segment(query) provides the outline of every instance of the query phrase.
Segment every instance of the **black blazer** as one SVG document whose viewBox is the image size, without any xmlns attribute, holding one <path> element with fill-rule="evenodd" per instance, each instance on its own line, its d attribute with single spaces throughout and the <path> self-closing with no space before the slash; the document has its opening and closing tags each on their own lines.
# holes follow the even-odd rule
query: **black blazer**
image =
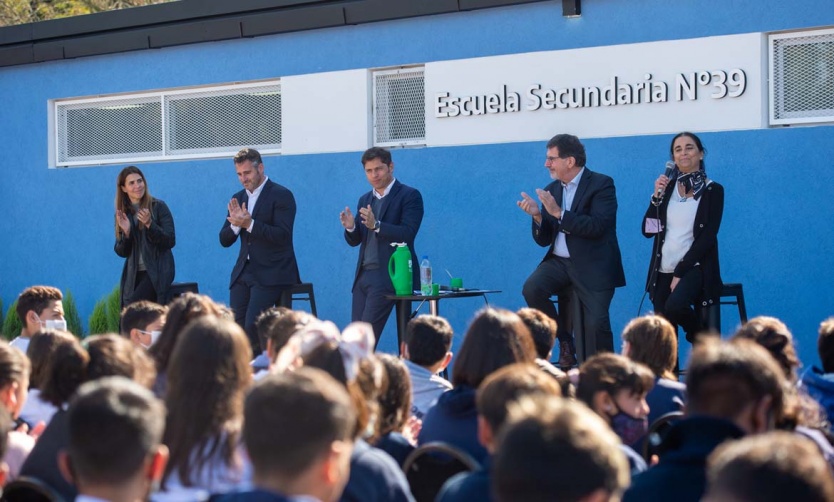
<svg viewBox="0 0 834 502">
<path fill-rule="evenodd" d="M 301 283 L 293 245 L 293 228 L 296 211 L 296 203 L 290 190 L 268 179 L 251 214 L 254 221 L 252 232 L 242 229 L 236 236 L 228 220 L 225 221 L 219 235 L 220 242 L 223 247 L 230 247 L 240 237 L 241 244 L 238 257 L 230 277 L 230 288 L 242 272 L 248 256 L 251 269 L 261 286 L 291 285 Z M 233 195 L 239 204 L 248 203 L 248 195 L 244 189 Z"/>
<path fill-rule="evenodd" d="M 689 250 L 675 268 L 673 276 L 682 277 L 697 264 L 701 267 L 703 280 L 701 292 L 696 305 L 707 306 L 719 301 L 723 285 L 720 274 L 717 236 L 723 215 L 724 199 L 724 187 L 716 182 L 710 182 L 703 191 L 695 217 L 693 229 L 694 241 Z M 658 207 L 650 203 L 643 218 L 643 236 L 655 239 L 647 277 L 646 289 L 653 300 L 657 272 L 661 263 L 662 247 L 665 238 L 668 204 L 676 189 L 677 183 L 671 182 L 667 186 L 661 203 Z M 659 233 L 648 233 L 647 220 L 659 218 L 662 229 Z"/>
<path fill-rule="evenodd" d="M 616 223 L 617 203 L 614 183 L 611 177 L 591 171 L 586 167 L 580 179 L 570 208 L 563 212 L 562 219 L 558 220 L 541 207 L 542 221 L 540 226 L 533 221 L 532 232 L 535 242 L 542 246 L 549 246 L 548 252 L 542 260 L 546 259 L 552 254 L 558 232 L 564 233 L 572 262 L 580 273 L 585 286 L 592 290 L 599 291 L 624 286 L 625 279 L 621 256 L 616 233 Z M 562 207 L 563 190 L 561 182 L 557 180 L 549 184 L 546 188 L 554 197 L 557 203 Z"/>
<path fill-rule="evenodd" d="M 133 293 L 136 285 L 135 281 L 138 270 L 140 250 L 149 277 L 157 294 L 156 302 L 162 305 L 167 303 L 168 291 L 175 277 L 175 267 L 173 254 L 171 250 L 176 243 L 174 220 L 170 211 L 166 204 L 161 200 L 153 198 L 151 205 L 151 226 L 146 229 L 142 226 L 137 226 L 132 215 L 128 218 L 131 226 L 130 237 L 125 237 L 122 233 L 115 243 L 114 250 L 118 256 L 125 258 L 120 284 L 121 304 L 124 308 L 124 298 Z"/>
<path fill-rule="evenodd" d="M 395 180 L 390 193 L 382 199 L 382 206 L 376 218 L 380 222 L 380 226 L 376 241 L 377 242 L 380 267 L 387 267 L 389 259 L 395 250 L 390 244 L 396 242 L 406 242 L 412 254 L 413 285 L 414 289 L 419 289 L 420 282 L 419 275 L 419 263 L 415 250 L 414 241 L 421 224 L 424 213 L 423 199 L 419 191 Z M 370 205 L 374 194 L 370 191 L 360 197 L 356 213 L 356 227 L 352 233 L 345 230 L 344 236 L 348 244 L 353 247 L 360 245 L 359 255 L 353 286 L 360 273 L 369 230 L 366 226 L 362 224 L 358 209 Z"/>
</svg>

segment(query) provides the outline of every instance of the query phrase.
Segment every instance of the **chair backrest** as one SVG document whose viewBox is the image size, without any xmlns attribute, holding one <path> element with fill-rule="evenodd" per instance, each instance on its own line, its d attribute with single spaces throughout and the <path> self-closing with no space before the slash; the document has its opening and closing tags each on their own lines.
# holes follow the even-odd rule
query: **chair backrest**
<svg viewBox="0 0 834 502">
<path fill-rule="evenodd" d="M 33 477 L 21 476 L 5 485 L 0 500 L 10 502 L 63 502 L 64 500 L 58 492 L 42 481 Z"/>
<path fill-rule="evenodd" d="M 480 464 L 469 454 L 444 442 L 431 442 L 417 448 L 408 455 L 402 467 L 416 502 L 433 502 L 445 482 L 454 475 L 463 472 L 475 471 L 481 468 Z"/>
<path fill-rule="evenodd" d="M 662 448 L 662 444 L 669 430 L 676 421 L 680 420 L 683 416 L 683 412 L 678 411 L 674 411 L 665 414 L 657 418 L 649 427 L 643 447 L 642 455 L 646 462 L 651 462 L 652 456 L 659 454 Z"/>
</svg>

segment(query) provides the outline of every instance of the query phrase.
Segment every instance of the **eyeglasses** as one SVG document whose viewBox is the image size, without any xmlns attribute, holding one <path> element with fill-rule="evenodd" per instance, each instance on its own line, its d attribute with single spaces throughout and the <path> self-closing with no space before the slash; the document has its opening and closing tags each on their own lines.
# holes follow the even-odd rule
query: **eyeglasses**
<svg viewBox="0 0 834 502">
<path fill-rule="evenodd" d="M 547 156 L 546 158 L 546 162 L 548 163 L 552 163 L 556 161 L 558 159 L 562 159 L 562 157 L 555 157 Z"/>
</svg>

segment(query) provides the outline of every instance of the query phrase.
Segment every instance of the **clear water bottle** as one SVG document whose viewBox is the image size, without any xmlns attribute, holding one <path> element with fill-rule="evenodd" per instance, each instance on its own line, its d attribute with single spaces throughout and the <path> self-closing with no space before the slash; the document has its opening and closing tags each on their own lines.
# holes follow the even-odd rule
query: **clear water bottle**
<svg viewBox="0 0 834 502">
<path fill-rule="evenodd" d="M 432 292 L 432 269 L 428 257 L 424 255 L 420 263 L 420 270 L 421 292 L 422 296 L 430 296 Z"/>
</svg>

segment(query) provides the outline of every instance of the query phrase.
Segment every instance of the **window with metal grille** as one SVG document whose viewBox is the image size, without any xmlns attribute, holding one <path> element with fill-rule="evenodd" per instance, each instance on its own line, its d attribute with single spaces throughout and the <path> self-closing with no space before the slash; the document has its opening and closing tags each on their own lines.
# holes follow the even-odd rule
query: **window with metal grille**
<svg viewBox="0 0 834 502">
<path fill-rule="evenodd" d="M 827 122 L 834 121 L 834 29 L 798 33 L 782 34 L 774 34 L 769 37 L 770 53 L 770 125 L 777 125 Z"/>
<path fill-rule="evenodd" d="M 373 72 L 373 104 L 374 144 L 378 146 L 400 146 L 425 144 L 425 101 L 424 68 L 404 68 L 392 70 L 382 70 Z"/>
<path fill-rule="evenodd" d="M 230 156 L 243 147 L 256 147 L 263 153 L 278 153 L 281 147 L 281 84 L 275 81 L 188 90 L 164 91 L 131 96 L 107 97 L 54 102 L 55 133 L 56 166 L 68 166 Z"/>
</svg>

